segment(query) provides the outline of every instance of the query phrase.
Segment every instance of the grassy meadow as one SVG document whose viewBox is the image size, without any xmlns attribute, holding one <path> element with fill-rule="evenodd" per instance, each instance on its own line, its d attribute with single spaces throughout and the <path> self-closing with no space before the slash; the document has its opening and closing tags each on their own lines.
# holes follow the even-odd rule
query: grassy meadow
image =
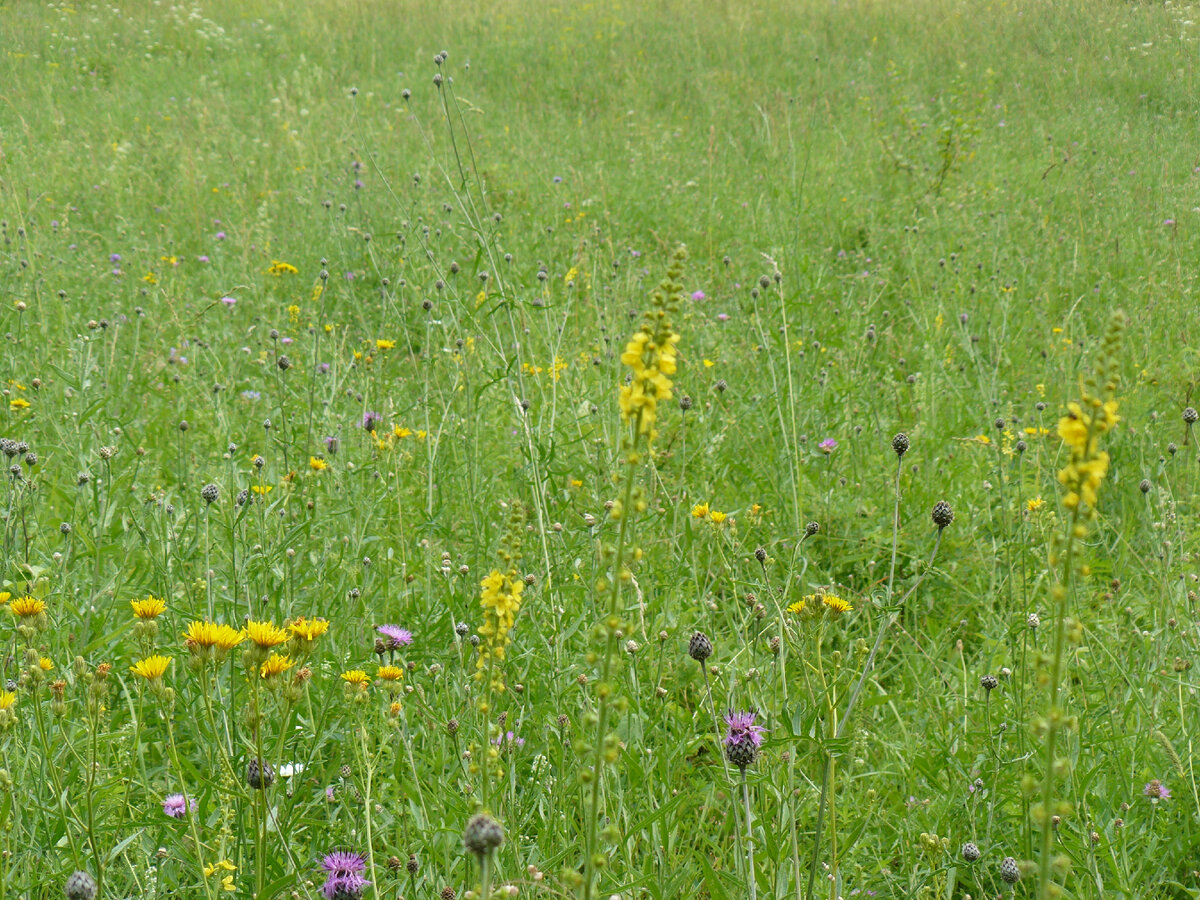
<svg viewBox="0 0 1200 900">
<path fill-rule="evenodd" d="M 1200 6 L 1066 0 L 495 2 L 0 2 L 0 599 L 0 900 L 163 898 L 751 898 L 1200 898 L 1200 789 L 1196 779 L 1200 452 L 1197 448 L 1200 222 Z"/>
</svg>

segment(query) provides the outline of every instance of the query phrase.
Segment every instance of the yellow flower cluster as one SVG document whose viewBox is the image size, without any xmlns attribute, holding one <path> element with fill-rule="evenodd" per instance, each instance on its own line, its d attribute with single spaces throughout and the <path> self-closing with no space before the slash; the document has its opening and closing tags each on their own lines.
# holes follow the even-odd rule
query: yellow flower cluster
<svg viewBox="0 0 1200 900">
<path fill-rule="evenodd" d="M 677 370 L 677 344 L 681 338 L 673 329 L 670 316 L 682 297 L 683 289 L 680 283 L 686 252 L 681 246 L 675 253 L 665 279 L 653 295 L 653 308 L 640 329 L 629 339 L 620 361 L 631 370 L 628 380 L 620 389 L 619 402 L 623 419 L 633 424 L 638 434 L 654 440 L 658 402 L 670 399 L 673 384 L 670 378 Z"/>
<path fill-rule="evenodd" d="M 517 576 L 516 571 L 502 572 L 494 570 L 480 582 L 482 587 L 480 603 L 484 611 L 485 621 L 478 631 L 483 639 L 479 647 L 479 657 L 477 661 L 477 677 L 482 677 L 482 671 L 491 660 L 502 661 L 505 657 L 505 649 L 509 641 L 508 635 L 514 624 L 516 615 L 519 610 L 524 583 Z M 503 684 L 497 679 L 493 679 L 493 687 L 503 691 Z"/>
<path fill-rule="evenodd" d="M 1103 401 L 1085 396 L 1086 409 L 1078 403 L 1069 403 L 1067 415 L 1059 420 L 1057 432 L 1070 453 L 1067 464 L 1058 474 L 1058 479 L 1067 491 L 1062 501 L 1065 508 L 1074 511 L 1083 503 L 1088 515 L 1094 514 L 1099 488 L 1108 471 L 1110 459 L 1108 453 L 1099 449 L 1099 438 L 1113 427 L 1119 420 L 1116 400 Z"/>
</svg>

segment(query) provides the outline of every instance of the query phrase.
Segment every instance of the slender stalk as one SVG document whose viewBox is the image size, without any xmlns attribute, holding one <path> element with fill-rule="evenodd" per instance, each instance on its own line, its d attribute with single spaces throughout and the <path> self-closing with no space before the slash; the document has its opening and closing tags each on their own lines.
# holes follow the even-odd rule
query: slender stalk
<svg viewBox="0 0 1200 900">
<path fill-rule="evenodd" d="M 751 804 L 746 774 L 746 768 L 742 766 L 741 771 L 742 790 L 744 806 L 746 837 L 746 850 L 748 874 L 748 882 L 750 893 L 750 900 L 757 900 L 756 880 L 754 860 L 754 851 Z"/>
</svg>

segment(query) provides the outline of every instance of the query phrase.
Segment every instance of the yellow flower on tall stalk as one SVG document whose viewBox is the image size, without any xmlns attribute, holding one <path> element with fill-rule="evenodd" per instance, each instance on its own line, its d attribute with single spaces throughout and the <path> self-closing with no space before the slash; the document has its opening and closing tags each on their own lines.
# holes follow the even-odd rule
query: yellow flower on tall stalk
<svg viewBox="0 0 1200 900">
<path fill-rule="evenodd" d="M 194 621 L 189 624 L 183 636 L 186 647 L 192 653 L 202 659 L 221 658 L 230 650 L 246 639 L 244 633 L 228 625 Z"/>
<path fill-rule="evenodd" d="M 630 371 L 627 382 L 620 387 L 619 402 L 623 419 L 632 424 L 638 434 L 654 440 L 658 402 L 671 399 L 673 383 L 670 378 L 677 370 L 677 344 L 681 338 L 673 329 L 670 317 L 682 296 L 683 289 L 680 283 L 686 252 L 681 246 L 675 253 L 665 279 L 655 291 L 652 298 L 653 306 L 640 329 L 629 339 L 620 360 Z"/>
<path fill-rule="evenodd" d="M 138 662 L 130 668 L 133 673 L 151 682 L 161 679 L 171 662 L 171 658 L 158 655 L 153 655 Z"/>
<path fill-rule="evenodd" d="M 269 680 L 274 678 L 293 667 L 295 663 L 290 657 L 281 655 L 277 653 L 272 653 L 268 659 L 260 666 L 260 677 Z"/>
<path fill-rule="evenodd" d="M 286 625 L 292 636 L 293 640 L 303 646 L 309 646 L 317 638 L 323 635 L 328 631 L 329 625 L 328 621 L 318 618 L 309 620 L 301 616 Z"/>
<path fill-rule="evenodd" d="M 514 625 L 516 613 L 519 611 L 524 584 L 515 571 L 504 573 L 494 570 L 480 582 L 482 588 L 480 602 L 485 614 L 485 622 L 477 631 L 483 639 L 480 644 L 476 670 L 482 671 L 491 659 L 502 661 L 505 657 L 505 649 L 509 641 L 509 633 Z"/>
<path fill-rule="evenodd" d="M 140 620 L 154 620 L 166 610 L 166 605 L 164 600 L 150 595 L 143 599 L 130 601 L 131 606 L 135 617 Z"/>
<path fill-rule="evenodd" d="M 1117 400 L 1111 398 L 1103 399 L 1091 395 L 1085 386 L 1083 393 L 1083 403 L 1069 403 L 1067 414 L 1058 421 L 1057 432 L 1069 453 L 1067 465 L 1058 473 L 1058 481 L 1067 489 L 1062 502 L 1066 509 L 1074 511 L 1083 503 L 1083 515 L 1094 517 L 1099 487 L 1107 474 L 1110 460 L 1108 453 L 1099 449 L 1099 439 L 1119 421 Z"/>
<path fill-rule="evenodd" d="M 9 606 L 12 613 L 19 618 L 24 619 L 35 617 L 44 613 L 47 607 L 45 603 L 40 599 L 27 595 L 12 600 Z"/>
<path fill-rule="evenodd" d="M 286 642 L 290 637 L 288 632 L 269 621 L 248 621 L 244 629 L 247 638 L 259 648 L 263 650 L 269 650 Z"/>
</svg>

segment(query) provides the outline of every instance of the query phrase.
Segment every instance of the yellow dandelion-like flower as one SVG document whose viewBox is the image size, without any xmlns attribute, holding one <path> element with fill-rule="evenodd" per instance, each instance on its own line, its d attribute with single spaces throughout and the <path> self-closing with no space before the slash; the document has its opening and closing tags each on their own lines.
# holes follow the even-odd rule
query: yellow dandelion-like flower
<svg viewBox="0 0 1200 900">
<path fill-rule="evenodd" d="M 10 601 L 10 611 L 16 616 L 20 618 L 26 618 L 36 616 L 42 613 L 46 610 L 46 605 L 41 599 L 26 595 Z"/>
<path fill-rule="evenodd" d="M 145 275 L 141 277 L 143 281 L 150 285 L 158 285 L 158 280 L 156 276 L 153 272 L 149 272 Z"/>
<path fill-rule="evenodd" d="M 190 647 L 205 648 L 214 646 L 216 642 L 216 631 L 218 626 L 212 623 L 204 623 L 197 621 L 192 621 L 185 630 L 183 636 L 186 645 Z"/>
<path fill-rule="evenodd" d="M 172 660 L 170 658 L 159 655 L 154 655 L 142 660 L 130 668 L 132 672 L 149 681 L 154 681 L 162 677 Z"/>
<path fill-rule="evenodd" d="M 327 461 L 320 457 L 310 456 L 309 465 L 311 470 L 318 472 L 324 471 L 329 468 Z"/>
<path fill-rule="evenodd" d="M 350 670 L 341 674 L 341 679 L 347 683 L 361 688 L 365 690 L 370 682 L 370 678 L 363 670 Z"/>
<path fill-rule="evenodd" d="M 0 692 L 0 710 L 8 710 L 16 703 L 17 697 L 15 693 L 10 691 Z"/>
<path fill-rule="evenodd" d="M 714 510 L 710 512 L 709 517 L 710 521 L 715 525 L 719 526 L 723 525 L 727 518 L 727 514 L 718 510 Z"/>
<path fill-rule="evenodd" d="M 278 277 L 287 274 L 294 274 L 298 273 L 298 269 L 294 266 L 286 262 L 273 260 L 271 266 L 267 269 L 268 274 Z"/>
<path fill-rule="evenodd" d="M 274 653 L 260 666 L 260 676 L 265 679 L 277 676 L 294 666 L 294 661 L 289 657 Z"/>
<path fill-rule="evenodd" d="M 54 668 L 54 664 L 52 660 L 46 657 L 41 657 L 39 660 L 39 667 L 44 671 L 52 671 Z"/>
<path fill-rule="evenodd" d="M 399 667 L 393 665 L 379 666 L 376 677 L 380 680 L 391 682 L 400 681 L 403 677 L 403 670 Z"/>
<path fill-rule="evenodd" d="M 853 606 L 847 601 L 842 598 L 835 595 L 823 595 L 821 599 L 825 607 L 832 613 L 836 615 L 840 615 L 853 610 Z"/>
<path fill-rule="evenodd" d="M 211 877 L 215 874 L 222 871 L 229 872 L 233 872 L 237 870 L 236 865 L 226 859 L 221 861 L 204 866 L 204 871 L 205 877 Z"/>
<path fill-rule="evenodd" d="M 250 490 L 255 494 L 260 496 L 264 496 L 270 492 L 274 487 L 271 485 L 262 485 L 256 484 L 251 486 Z"/>
<path fill-rule="evenodd" d="M 230 626 L 225 624 L 215 626 L 214 644 L 219 650 L 227 652 L 239 644 L 247 638 L 245 632 L 235 629 Z"/>
<path fill-rule="evenodd" d="M 691 517 L 698 519 L 703 519 L 709 516 L 709 505 L 706 503 L 700 503 L 693 506 L 691 510 Z"/>
<path fill-rule="evenodd" d="M 154 620 L 166 610 L 166 605 L 163 599 L 148 596 L 144 599 L 130 601 L 133 612 L 136 618 L 144 620 Z"/>
<path fill-rule="evenodd" d="M 304 617 L 299 617 L 287 625 L 288 629 L 296 639 L 306 642 L 311 642 L 328 631 L 329 623 L 323 619 L 308 620 Z"/>
<path fill-rule="evenodd" d="M 1040 510 L 1044 507 L 1045 503 L 1044 499 L 1040 496 L 1032 498 L 1026 502 L 1026 511 L 1029 513 L 1034 513 Z"/>
<path fill-rule="evenodd" d="M 806 601 L 802 599 L 792 602 L 786 609 L 787 612 L 794 615 L 801 615 L 806 607 Z"/>
<path fill-rule="evenodd" d="M 9 404 L 10 410 L 16 411 L 17 410 L 29 408 L 31 404 L 23 398 L 18 397 L 10 400 Z"/>
<path fill-rule="evenodd" d="M 385 339 L 376 339 L 375 344 L 377 350 L 387 350 L 394 349 L 397 343 L 393 340 Z"/>
<path fill-rule="evenodd" d="M 248 621 L 245 627 L 246 636 L 261 649 L 271 649 L 285 642 L 290 638 L 288 632 L 269 621 Z"/>
</svg>

